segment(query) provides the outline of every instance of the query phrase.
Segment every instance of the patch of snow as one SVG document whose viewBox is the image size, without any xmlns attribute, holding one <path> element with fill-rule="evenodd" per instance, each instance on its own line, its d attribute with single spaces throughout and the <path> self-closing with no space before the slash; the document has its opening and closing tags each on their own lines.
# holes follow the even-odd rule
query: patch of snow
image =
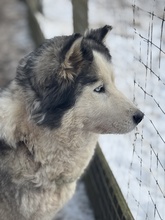
<svg viewBox="0 0 165 220">
<path fill-rule="evenodd" d="M 90 207 L 89 201 L 87 196 L 86 193 L 85 187 L 83 182 L 79 182 L 77 186 L 77 188 L 76 192 L 72 198 L 57 215 L 55 219 L 56 220 L 94 220 L 94 217 L 92 209 Z"/>
</svg>

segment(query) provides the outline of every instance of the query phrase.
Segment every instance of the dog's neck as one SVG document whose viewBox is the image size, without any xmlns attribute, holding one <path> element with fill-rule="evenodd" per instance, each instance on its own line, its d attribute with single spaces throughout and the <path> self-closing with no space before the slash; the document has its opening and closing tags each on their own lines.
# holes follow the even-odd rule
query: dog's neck
<svg viewBox="0 0 165 220">
<path fill-rule="evenodd" d="M 23 97 L 18 97 L 15 93 L 8 95 L 6 90 L 2 98 L 0 96 L 0 139 L 3 139 L 9 145 L 16 149 L 19 142 L 22 142 L 33 156 L 34 162 L 41 164 L 40 168 L 36 174 L 35 173 L 36 177 L 34 181 L 38 186 L 44 184 L 44 181 L 54 181 L 57 183 L 61 184 L 61 182 L 73 182 L 79 178 L 84 170 L 88 164 L 93 154 L 97 139 L 97 135 L 89 132 L 85 132 L 76 120 L 74 116 L 74 112 L 72 110 L 65 115 L 60 128 L 52 130 L 48 128 L 36 125 L 33 121 L 29 120 L 28 114 L 27 114 L 25 106 L 23 104 Z M 63 123 L 68 120 L 69 123 Z"/>
</svg>

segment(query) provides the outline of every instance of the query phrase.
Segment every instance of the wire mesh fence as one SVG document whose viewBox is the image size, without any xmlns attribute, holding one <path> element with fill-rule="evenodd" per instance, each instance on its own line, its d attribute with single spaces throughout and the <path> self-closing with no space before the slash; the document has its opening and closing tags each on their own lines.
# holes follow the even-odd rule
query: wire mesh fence
<svg viewBox="0 0 165 220">
<path fill-rule="evenodd" d="M 128 196 L 132 197 L 137 206 L 137 220 L 139 215 L 143 215 L 143 219 L 159 219 L 163 220 L 165 218 L 165 214 L 163 206 L 165 203 L 165 157 L 164 159 L 165 151 L 165 129 L 164 125 L 165 115 L 165 105 L 164 101 L 165 95 L 165 74 L 164 70 L 165 64 L 165 32 L 164 28 L 165 10 L 165 2 L 161 1 L 154 1 L 154 0 L 144 4 L 142 1 L 134 1 L 132 6 L 133 14 L 133 18 L 134 38 L 139 42 L 139 54 L 134 55 L 136 60 L 142 68 L 143 75 L 138 76 L 139 72 L 135 70 L 134 77 L 134 100 L 138 94 L 140 89 L 143 94 L 144 106 L 146 113 L 146 119 L 140 134 L 135 133 L 135 137 L 133 144 L 132 160 L 130 164 L 130 175 L 133 168 L 134 157 L 137 157 L 139 161 L 139 174 L 136 178 L 139 194 L 137 198 L 133 193 L 128 191 Z M 137 149 L 138 144 L 136 143 L 139 138 L 141 147 Z M 141 20 L 142 16 L 144 18 L 145 28 L 144 28 Z M 128 183 L 128 190 L 131 183 L 131 178 Z"/>
<path fill-rule="evenodd" d="M 113 7 L 109 6 L 109 15 L 113 12 L 114 16 L 117 20 L 116 24 L 121 28 L 114 34 L 125 45 L 123 46 L 119 42 L 115 44 L 120 46 L 120 51 L 118 47 L 115 52 L 125 54 L 121 50 L 126 52 L 125 57 L 118 55 L 114 62 L 116 66 L 122 66 L 122 68 L 117 67 L 119 82 L 122 74 L 125 73 L 121 83 L 122 89 L 126 91 L 132 100 L 139 105 L 141 109 L 145 114 L 145 118 L 141 126 L 135 129 L 135 133 L 131 135 L 123 137 L 113 137 L 101 138 L 100 145 L 106 145 L 104 150 L 105 154 L 112 153 L 106 157 L 117 179 L 132 212 L 136 220 L 161 220 L 165 219 L 165 209 L 164 211 L 165 200 L 165 127 L 164 123 L 165 119 L 165 35 L 165 2 L 158 0 L 145 1 L 137 0 L 131 0 L 129 1 L 120 1 Z M 126 158 L 118 162 L 113 162 L 113 160 L 120 160 L 121 155 Z M 127 85 L 127 81 L 132 87 L 132 92 Z M 113 40 L 108 41 L 111 49 Z M 126 75 L 124 70 L 128 71 Z M 104 4 L 108 4 L 107 0 Z M 124 145 L 130 146 L 120 147 Z M 126 85 L 123 85 L 123 80 Z M 123 61 L 121 64 L 121 57 Z M 109 140 L 109 147 L 107 142 Z"/>
</svg>

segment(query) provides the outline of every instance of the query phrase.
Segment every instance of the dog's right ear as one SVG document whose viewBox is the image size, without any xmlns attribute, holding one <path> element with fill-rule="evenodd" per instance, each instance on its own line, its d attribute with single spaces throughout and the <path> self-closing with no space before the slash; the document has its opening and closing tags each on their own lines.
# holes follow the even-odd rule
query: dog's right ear
<svg viewBox="0 0 165 220">
<path fill-rule="evenodd" d="M 86 38 L 94 40 L 98 42 L 103 42 L 104 39 L 108 32 L 112 30 L 112 26 L 106 25 L 98 29 L 94 29 L 88 30 L 85 32 L 85 36 Z"/>
</svg>

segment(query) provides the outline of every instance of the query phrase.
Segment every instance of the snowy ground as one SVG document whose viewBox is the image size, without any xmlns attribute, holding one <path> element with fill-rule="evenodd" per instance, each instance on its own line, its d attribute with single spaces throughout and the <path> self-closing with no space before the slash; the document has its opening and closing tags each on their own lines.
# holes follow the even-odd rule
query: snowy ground
<svg viewBox="0 0 165 220">
<path fill-rule="evenodd" d="M 83 182 L 79 182 L 77 186 L 77 188 L 76 192 L 73 197 L 65 206 L 57 215 L 55 219 L 56 220 L 94 220 L 94 217 L 92 209 L 90 207 L 89 201 L 87 196 L 86 193 L 85 187 Z"/>
<path fill-rule="evenodd" d="M 89 23 L 92 28 L 107 24 L 111 24 L 114 28 L 112 32 L 107 39 L 107 44 L 111 51 L 116 74 L 116 84 L 130 99 L 134 101 L 145 114 L 145 118 L 141 124 L 133 133 L 126 135 L 101 135 L 99 141 L 101 146 L 105 154 L 107 160 L 116 178 L 133 215 L 136 220 L 160 220 L 165 219 L 165 145 L 165 106 L 164 102 L 165 98 L 165 25 L 162 20 L 165 3 L 163 0 L 152 0 L 148 1 L 136 0 L 115 1 L 101 0 L 89 0 Z M 40 14 L 37 15 L 46 37 L 49 38 L 55 35 L 67 34 L 71 34 L 73 30 L 72 25 L 72 17 L 71 2 L 68 0 L 55 1 L 51 0 L 44 0 L 44 17 Z M 162 52 L 158 49 L 161 45 Z M 154 42 L 151 45 L 150 41 Z M 152 12 L 156 15 L 155 17 Z"/>
</svg>

